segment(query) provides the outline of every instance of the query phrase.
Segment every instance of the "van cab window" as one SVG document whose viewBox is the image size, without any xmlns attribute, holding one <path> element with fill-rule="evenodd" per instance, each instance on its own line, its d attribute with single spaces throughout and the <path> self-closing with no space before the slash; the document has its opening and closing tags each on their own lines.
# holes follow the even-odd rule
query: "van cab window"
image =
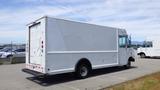
<svg viewBox="0 0 160 90">
<path fill-rule="evenodd" d="M 122 48 L 127 46 L 127 36 L 119 36 L 119 47 L 121 47 Z"/>
</svg>

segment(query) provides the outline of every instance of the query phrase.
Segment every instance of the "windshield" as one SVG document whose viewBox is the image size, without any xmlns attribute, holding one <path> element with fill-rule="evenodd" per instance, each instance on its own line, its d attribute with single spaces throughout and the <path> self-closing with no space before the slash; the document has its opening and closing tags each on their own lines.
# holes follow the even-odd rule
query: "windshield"
<svg viewBox="0 0 160 90">
<path fill-rule="evenodd" d="M 153 45 L 152 41 L 144 41 L 143 44 L 142 48 L 143 47 L 153 47 Z"/>
</svg>

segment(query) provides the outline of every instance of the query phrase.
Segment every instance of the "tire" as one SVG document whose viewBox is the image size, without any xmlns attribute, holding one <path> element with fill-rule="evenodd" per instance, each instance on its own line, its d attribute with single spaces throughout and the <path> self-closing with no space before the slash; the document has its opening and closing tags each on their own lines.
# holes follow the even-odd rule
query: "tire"
<svg viewBox="0 0 160 90">
<path fill-rule="evenodd" d="M 88 77 L 90 73 L 91 69 L 88 64 L 84 63 L 82 63 L 78 65 L 76 71 L 76 77 L 80 79 L 84 79 Z"/>
<path fill-rule="evenodd" d="M 7 58 L 9 58 L 13 57 L 13 55 L 8 55 Z"/>
<path fill-rule="evenodd" d="M 131 61 L 127 61 L 129 62 L 125 65 L 123 66 L 127 69 L 131 68 Z"/>
<path fill-rule="evenodd" d="M 147 56 L 143 53 L 141 53 L 140 56 L 141 58 L 145 58 Z"/>
</svg>

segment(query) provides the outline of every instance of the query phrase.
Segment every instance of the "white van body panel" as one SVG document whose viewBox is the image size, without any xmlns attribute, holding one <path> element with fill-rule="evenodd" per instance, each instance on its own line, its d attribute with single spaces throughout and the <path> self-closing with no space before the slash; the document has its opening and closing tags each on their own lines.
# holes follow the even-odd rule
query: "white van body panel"
<svg viewBox="0 0 160 90">
<path fill-rule="evenodd" d="M 148 40 L 152 42 L 152 47 L 142 47 L 138 48 L 137 52 L 138 54 L 143 53 L 147 56 L 152 57 L 160 57 L 160 39 L 159 41 L 160 37 L 151 37 L 149 38 L 153 38 Z"/>
<path fill-rule="evenodd" d="M 29 24 L 27 30 L 28 28 L 27 37 L 26 52 L 26 67 L 32 70 L 34 70 L 40 72 L 45 73 L 46 70 L 45 69 L 46 52 L 45 45 L 46 40 L 45 35 L 46 37 L 45 33 L 46 27 L 45 28 L 46 19 L 44 18 L 37 20 L 35 23 Z M 42 47 L 42 41 L 43 43 L 43 50 Z"/>
<path fill-rule="evenodd" d="M 160 55 L 160 48 L 156 48 L 152 47 L 148 48 L 144 48 L 140 47 L 142 48 L 138 48 L 137 53 L 143 53 L 147 56 L 152 57 L 159 57 Z"/>
<path fill-rule="evenodd" d="M 43 41 L 44 47 L 43 49 L 45 51 L 42 53 L 38 51 L 34 54 L 34 50 L 36 50 L 37 49 L 29 50 L 27 55 L 26 53 L 26 67 L 32 70 L 34 70 L 39 71 L 33 68 L 32 68 L 34 64 L 37 64 L 41 66 L 39 67 L 44 69 L 43 70 L 38 72 L 45 73 L 53 75 L 51 74 L 57 74 L 70 72 L 74 72 L 75 70 L 76 64 L 77 64 L 79 60 L 84 58 L 89 60 L 92 66 L 92 69 L 96 69 L 106 67 L 125 65 L 127 64 L 129 56 L 129 53 L 127 53 L 128 48 L 119 48 L 119 35 L 123 36 L 127 35 L 126 31 L 121 29 L 102 26 L 95 25 L 84 23 L 66 20 L 53 18 L 49 17 L 44 17 L 34 22 L 35 23 L 40 22 L 41 22 L 40 31 L 37 30 L 37 36 L 32 35 L 28 35 L 28 39 L 27 42 L 30 43 L 30 47 L 27 43 L 27 48 L 38 47 L 42 50 L 41 45 L 34 46 L 34 39 L 30 41 L 29 37 L 32 38 L 40 38 L 35 40 L 35 42 L 41 44 L 41 41 Z M 36 57 L 35 57 L 38 53 L 42 56 Z M 33 23 L 29 24 L 29 28 Z M 31 55 L 32 55 L 36 55 L 32 58 Z M 30 56 L 29 53 L 31 54 Z"/>
</svg>

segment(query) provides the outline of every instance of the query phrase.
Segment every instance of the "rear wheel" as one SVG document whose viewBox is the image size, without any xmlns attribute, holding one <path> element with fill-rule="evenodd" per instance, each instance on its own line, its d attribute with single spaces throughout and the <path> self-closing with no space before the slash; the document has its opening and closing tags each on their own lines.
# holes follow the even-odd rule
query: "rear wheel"
<svg viewBox="0 0 160 90">
<path fill-rule="evenodd" d="M 141 58 L 145 58 L 147 56 L 143 53 L 141 53 L 140 56 Z"/>
<path fill-rule="evenodd" d="M 8 55 L 7 58 L 9 58 L 13 57 L 13 55 Z"/>
<path fill-rule="evenodd" d="M 76 76 L 81 79 L 87 78 L 89 75 L 91 68 L 89 67 L 90 66 L 85 63 L 82 63 L 78 65 L 76 71 Z"/>
<path fill-rule="evenodd" d="M 131 66 L 131 61 L 127 61 L 129 62 L 125 65 L 123 66 L 127 69 L 129 69 Z"/>
</svg>

